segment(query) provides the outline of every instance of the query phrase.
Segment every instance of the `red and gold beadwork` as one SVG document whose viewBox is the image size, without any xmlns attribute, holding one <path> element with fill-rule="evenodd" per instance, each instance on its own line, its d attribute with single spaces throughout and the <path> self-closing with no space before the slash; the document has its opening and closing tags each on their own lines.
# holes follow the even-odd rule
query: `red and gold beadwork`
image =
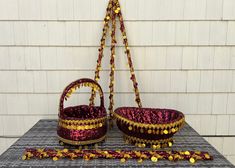
<svg viewBox="0 0 235 168">
<path fill-rule="evenodd" d="M 110 116 L 112 120 L 112 114 L 114 107 L 114 99 L 113 101 L 114 93 L 114 81 L 115 61 L 115 55 L 116 57 L 115 51 L 116 43 L 117 43 L 115 35 L 116 31 L 116 19 L 117 17 L 120 23 L 120 30 L 122 35 L 124 47 L 125 47 L 125 53 L 127 56 L 128 63 L 128 67 L 130 70 L 130 75 L 131 73 L 130 79 L 132 80 L 135 94 L 136 98 L 135 100 L 138 106 L 139 107 L 143 107 L 142 106 L 139 93 L 138 84 L 135 75 L 133 65 L 131 58 L 130 48 L 128 43 L 126 31 L 122 14 L 120 5 L 118 0 L 110 0 L 108 6 L 106 10 L 106 15 L 104 19 L 104 24 L 102 36 L 99 50 L 99 54 L 97 62 L 97 64 L 95 72 L 95 79 L 97 82 L 100 78 L 99 74 L 101 69 L 101 64 L 103 56 L 103 51 L 105 47 L 105 44 L 107 33 L 110 27 L 109 28 L 109 23 L 111 23 L 111 33 L 110 31 L 111 37 L 111 53 L 110 66 L 111 64 L 110 71 L 110 83 L 109 87 L 110 89 L 110 93 L 109 100 L 110 98 L 109 108 Z M 93 89 L 90 100 L 90 104 L 94 104 L 94 101 L 95 93 Z"/>
<path fill-rule="evenodd" d="M 59 117 L 57 129 L 58 138 L 65 143 L 75 145 L 81 145 L 95 143 L 99 142 L 104 140 L 107 130 L 107 118 L 106 111 L 104 106 L 104 102 L 103 93 L 101 88 L 99 84 L 95 81 L 87 78 L 83 78 L 75 81 L 68 85 L 64 90 L 61 96 L 60 100 L 59 113 Z M 100 95 L 100 106 L 86 105 L 81 105 L 68 107 L 64 108 L 64 100 L 67 100 L 73 92 L 74 93 L 78 88 L 83 87 L 91 87 L 94 91 L 98 91 Z"/>
<path fill-rule="evenodd" d="M 99 158 L 108 159 L 120 159 L 120 163 L 124 163 L 129 159 L 133 159 L 137 160 L 138 163 L 142 163 L 145 160 L 150 160 L 155 163 L 159 160 L 167 160 L 172 161 L 187 160 L 191 163 L 193 164 L 197 161 L 204 160 L 213 160 L 213 158 L 208 152 L 200 151 L 161 151 L 155 150 L 157 151 L 141 150 L 97 150 L 85 150 L 75 149 L 71 150 L 67 149 L 41 149 L 29 148 L 31 149 L 26 149 L 22 157 L 22 160 L 27 160 L 35 158 L 43 159 L 50 158 L 55 161 L 56 161 L 63 158 L 68 158 L 72 160 L 81 158 L 87 161 L 90 160 Z"/>
<path fill-rule="evenodd" d="M 123 132 L 124 136 L 129 142 L 138 146 L 147 146 L 155 148 L 155 146 L 159 146 L 162 148 L 167 147 L 171 147 L 173 144 L 172 136 L 177 132 L 184 126 L 185 120 L 183 113 L 179 112 L 175 110 L 165 109 L 156 109 L 144 108 L 126 107 L 122 107 L 117 109 L 113 112 L 113 116 L 116 120 L 117 125 L 119 129 Z"/>
</svg>

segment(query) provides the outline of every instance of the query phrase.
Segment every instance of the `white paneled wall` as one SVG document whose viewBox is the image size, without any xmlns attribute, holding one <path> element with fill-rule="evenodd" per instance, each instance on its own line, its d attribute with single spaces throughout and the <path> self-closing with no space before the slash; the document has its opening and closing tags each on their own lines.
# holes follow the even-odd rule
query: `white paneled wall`
<svg viewBox="0 0 235 168">
<path fill-rule="evenodd" d="M 124 16 L 138 81 L 144 106 L 148 107 L 173 108 L 183 111 L 186 115 L 186 120 L 202 135 L 211 137 L 205 138 L 230 160 L 235 163 L 234 143 L 235 131 L 235 22 L 235 0 L 120 0 Z M 51 118 L 57 118 L 58 101 L 61 92 L 68 83 L 78 78 L 87 77 L 93 78 L 94 72 L 105 11 L 108 0 L 0 0 L 0 143 L 0 152 L 4 151 L 16 139 L 8 137 L 21 136 L 34 124 L 40 119 Z M 127 63 L 120 37 L 118 37 L 116 64 L 115 103 L 117 107 L 124 105 L 135 106 Z M 100 83 L 105 91 L 106 99 L 106 106 L 108 105 L 109 47 L 108 41 L 102 66 L 101 79 Z M 78 103 L 87 103 L 89 96 L 88 90 L 84 90 L 79 94 L 75 95 L 67 105 Z M 120 36 L 120 32 L 116 33 Z"/>
</svg>

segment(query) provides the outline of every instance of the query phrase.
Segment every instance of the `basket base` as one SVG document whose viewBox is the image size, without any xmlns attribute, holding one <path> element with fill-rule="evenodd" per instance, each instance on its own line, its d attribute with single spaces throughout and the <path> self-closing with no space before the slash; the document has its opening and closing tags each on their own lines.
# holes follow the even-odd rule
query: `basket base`
<svg viewBox="0 0 235 168">
<path fill-rule="evenodd" d="M 63 142 L 67 144 L 74 145 L 87 145 L 97 143 L 102 141 L 105 140 L 106 136 L 104 136 L 100 138 L 92 140 L 82 141 L 76 141 L 65 139 L 59 136 L 58 135 L 58 139 Z"/>
<path fill-rule="evenodd" d="M 166 139 L 150 140 L 138 138 L 133 136 L 128 136 L 130 135 L 123 134 L 125 142 L 132 144 L 138 147 L 150 147 L 154 149 L 164 148 L 166 147 L 170 147 L 172 146 L 174 142 L 173 138 Z"/>
</svg>

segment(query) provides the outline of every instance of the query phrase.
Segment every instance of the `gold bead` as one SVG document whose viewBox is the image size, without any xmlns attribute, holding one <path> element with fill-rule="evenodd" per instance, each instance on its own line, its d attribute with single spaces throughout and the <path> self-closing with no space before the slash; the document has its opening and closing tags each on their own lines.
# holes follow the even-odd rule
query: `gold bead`
<svg viewBox="0 0 235 168">
<path fill-rule="evenodd" d="M 99 127 L 102 127 L 104 125 L 101 123 L 99 123 Z"/>
<path fill-rule="evenodd" d="M 105 18 L 108 20 L 111 18 L 108 16 Z"/>
<path fill-rule="evenodd" d="M 127 159 L 123 158 L 121 159 L 120 160 L 121 164 L 122 163 L 126 162 L 126 160 Z"/>
<path fill-rule="evenodd" d="M 158 149 L 161 148 L 160 144 L 156 145 L 157 150 Z"/>
<path fill-rule="evenodd" d="M 144 133 L 144 130 L 142 129 L 140 129 L 140 133 Z"/>
<path fill-rule="evenodd" d="M 26 160 L 27 159 L 26 155 L 23 155 L 22 158 L 22 160 Z"/>
<path fill-rule="evenodd" d="M 168 134 L 168 130 L 164 130 L 163 132 L 164 134 Z"/>
<path fill-rule="evenodd" d="M 169 156 L 168 159 L 168 160 L 172 161 L 173 160 L 173 156 Z"/>
<path fill-rule="evenodd" d="M 176 132 L 175 128 L 173 128 L 171 129 L 172 133 L 175 133 Z"/>
<path fill-rule="evenodd" d="M 206 159 L 210 159 L 210 155 L 209 154 L 205 154 L 205 157 Z"/>
<path fill-rule="evenodd" d="M 64 148 L 66 149 L 63 149 L 63 152 L 68 152 L 68 149 Z"/>
<path fill-rule="evenodd" d="M 108 151 L 104 151 L 104 154 L 109 154 Z"/>
<path fill-rule="evenodd" d="M 119 10 L 115 10 L 115 13 L 118 14 L 119 12 Z"/>
<path fill-rule="evenodd" d="M 157 162 L 158 160 L 158 158 L 154 156 L 152 156 L 151 159 L 152 162 Z"/>
<path fill-rule="evenodd" d="M 173 145 L 172 142 L 168 142 L 168 146 L 171 147 Z"/>
<path fill-rule="evenodd" d="M 189 161 L 193 164 L 194 164 L 196 160 L 194 158 L 190 158 Z"/>
<path fill-rule="evenodd" d="M 127 128 L 131 131 L 133 128 L 130 126 Z"/>
<path fill-rule="evenodd" d="M 58 157 L 53 157 L 53 161 L 57 161 L 58 159 Z"/>
<path fill-rule="evenodd" d="M 148 130 L 148 134 L 151 134 L 152 132 L 152 130 Z"/>
<path fill-rule="evenodd" d="M 157 149 L 157 146 L 156 145 L 152 145 L 153 150 L 154 149 Z"/>
<path fill-rule="evenodd" d="M 146 148 L 146 144 L 142 144 L 143 149 L 145 146 Z"/>
<path fill-rule="evenodd" d="M 124 154 L 124 158 L 130 158 L 130 155 L 128 154 Z"/>
<path fill-rule="evenodd" d="M 190 152 L 189 151 L 185 151 L 184 154 L 186 155 L 190 155 Z"/>
<path fill-rule="evenodd" d="M 139 160 L 138 158 L 138 163 L 142 163 L 143 161 L 144 160 L 140 158 Z"/>
</svg>

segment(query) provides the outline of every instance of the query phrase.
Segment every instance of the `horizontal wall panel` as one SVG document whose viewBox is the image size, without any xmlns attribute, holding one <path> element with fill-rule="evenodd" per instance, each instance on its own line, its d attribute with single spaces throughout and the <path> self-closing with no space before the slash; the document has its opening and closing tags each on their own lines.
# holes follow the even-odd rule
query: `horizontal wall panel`
<svg viewBox="0 0 235 168">
<path fill-rule="evenodd" d="M 235 18 L 233 11 L 234 4 L 233 0 L 190 0 L 186 1 L 182 0 L 147 0 L 149 1 L 141 0 L 131 0 L 127 1 L 123 0 L 120 0 L 121 7 L 124 15 L 127 20 L 196 20 L 210 20 L 229 19 L 234 20 Z M 104 16 L 108 0 L 105 0 L 98 2 L 95 0 L 59 0 L 61 1 L 52 0 L 48 1 L 44 0 L 21 0 L 18 4 L 16 0 L 1 0 L 0 9 L 0 20 L 13 20 L 17 19 L 24 20 L 102 20 Z"/>
<path fill-rule="evenodd" d="M 144 22 L 136 21 L 126 21 L 126 27 L 130 45 L 197 45 L 205 46 L 210 45 L 235 45 L 234 37 L 235 33 L 234 29 L 235 21 L 186 21 L 182 22 L 172 21 L 148 21 Z M 79 21 L 75 22 L 67 21 L 16 21 L 0 21 L 0 45 L 43 45 L 56 46 L 54 45 L 65 46 L 71 45 L 78 46 L 95 46 L 99 45 L 103 23 L 102 21 Z M 118 44 L 122 44 L 120 38 L 118 38 Z M 22 31 L 22 28 L 26 28 L 27 31 Z M 74 35 L 74 39 L 70 37 Z M 184 31 L 180 30 L 182 27 Z"/>
<path fill-rule="evenodd" d="M 132 59 L 134 63 L 134 68 L 137 70 L 201 70 L 226 70 L 235 69 L 235 47 L 179 47 L 159 47 L 130 47 L 132 54 Z M 98 47 L 0 47 L 0 70 L 94 70 L 98 56 Z M 117 70 L 128 70 L 127 63 L 127 59 L 123 47 L 116 47 L 116 53 L 115 62 Z M 110 47 L 107 47 L 104 51 L 104 57 L 102 60 L 102 69 L 109 70 L 110 52 Z"/>
<path fill-rule="evenodd" d="M 172 93 L 176 92 L 183 93 L 191 92 L 222 93 L 232 92 L 233 84 L 233 71 L 231 70 L 222 71 L 218 70 L 214 71 L 192 71 L 177 71 L 174 70 L 170 71 L 153 71 L 137 71 L 135 72 L 139 86 L 139 90 L 142 92 L 153 92 Z M 81 78 L 87 77 L 94 78 L 94 71 L 58 71 L 54 71 L 0 71 L 0 76 L 4 79 L 0 84 L 0 93 L 48 93 L 57 93 L 61 91 L 66 85 L 75 80 Z M 116 92 L 131 92 L 133 89 L 132 83 L 130 79 L 130 72 L 126 70 L 127 71 L 115 71 L 115 84 L 114 88 Z M 100 83 L 106 93 L 107 92 L 109 83 L 109 71 L 100 71 Z M 196 82 L 198 85 L 194 86 Z"/>
</svg>

